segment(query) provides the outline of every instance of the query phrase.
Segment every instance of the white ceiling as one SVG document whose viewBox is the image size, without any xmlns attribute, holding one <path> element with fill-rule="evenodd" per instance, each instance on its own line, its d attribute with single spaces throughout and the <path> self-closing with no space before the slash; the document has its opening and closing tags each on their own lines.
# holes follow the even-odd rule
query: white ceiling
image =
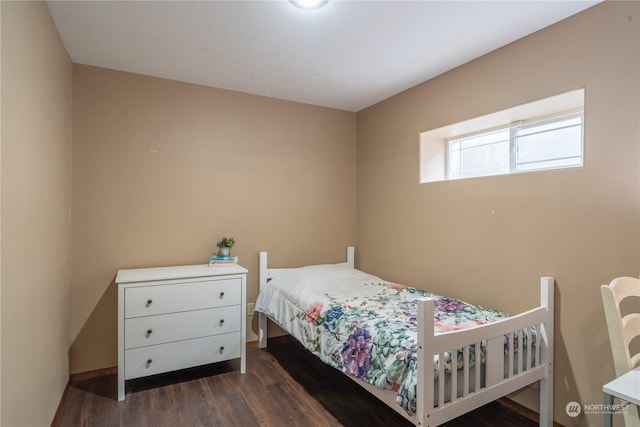
<svg viewBox="0 0 640 427">
<path fill-rule="evenodd" d="M 323 9 L 312 11 L 302 11 L 285 0 L 275 1 L 49 1 L 48 6 L 64 44 L 74 62 L 329 107 L 352 111 L 360 110 L 538 30 L 592 6 L 600 1 L 563 0 L 545 1 L 362 1 L 331 0 Z"/>
</svg>

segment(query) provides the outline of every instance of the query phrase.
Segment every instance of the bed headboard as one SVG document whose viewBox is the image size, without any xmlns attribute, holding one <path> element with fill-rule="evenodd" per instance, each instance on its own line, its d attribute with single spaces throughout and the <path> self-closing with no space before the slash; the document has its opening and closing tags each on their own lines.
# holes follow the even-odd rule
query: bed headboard
<svg viewBox="0 0 640 427">
<path fill-rule="evenodd" d="M 266 250 L 259 253 L 259 289 L 266 285 L 269 280 L 277 276 L 277 275 L 294 267 L 284 268 L 269 268 L 267 254 Z M 346 261 L 341 263 L 337 263 L 337 265 L 345 265 L 351 268 L 355 268 L 355 246 L 348 246 L 346 249 Z"/>
</svg>

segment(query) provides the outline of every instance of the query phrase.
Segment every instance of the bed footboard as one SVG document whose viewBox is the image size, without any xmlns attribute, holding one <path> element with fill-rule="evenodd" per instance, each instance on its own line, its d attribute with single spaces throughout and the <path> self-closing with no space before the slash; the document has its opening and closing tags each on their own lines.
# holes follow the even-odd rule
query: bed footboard
<svg viewBox="0 0 640 427">
<path fill-rule="evenodd" d="M 419 373 L 417 389 L 417 425 L 425 427 L 437 426 L 449 420 L 540 380 L 540 426 L 553 426 L 553 309 L 554 278 L 543 277 L 540 284 L 541 300 L 539 307 L 508 318 L 475 328 L 443 333 L 436 336 L 433 329 L 434 301 L 429 299 L 418 302 L 418 357 Z M 463 376 L 461 393 L 453 391 L 449 400 L 445 402 L 445 361 L 447 353 L 451 355 L 450 366 L 451 383 L 456 384 L 458 374 Z M 480 355 L 484 349 L 485 360 L 482 370 L 478 363 L 475 370 L 468 369 L 475 355 Z M 459 348 L 462 353 L 462 367 L 458 369 Z M 438 390 L 438 396 L 434 396 L 434 390 Z M 432 402 L 438 402 L 435 408 Z"/>
<path fill-rule="evenodd" d="M 529 311 L 481 326 L 435 335 L 433 323 L 434 313 L 434 301 L 429 299 L 418 302 L 418 358 L 417 409 L 411 421 L 422 427 L 434 427 L 533 383 L 540 380 L 540 425 L 551 427 L 553 423 L 553 347 L 554 325 L 554 278 L 542 277 L 540 285 L 540 305 Z M 267 252 L 260 252 L 259 265 L 259 285 L 261 292 L 269 281 L 289 268 L 267 268 Z M 266 348 L 268 318 L 265 314 L 259 312 L 259 348 Z M 354 268 L 354 247 L 347 247 L 347 261 L 341 264 Z M 445 379 L 449 375 L 451 384 L 462 384 L 461 391 L 453 388 L 447 395 Z M 446 354 L 451 354 L 449 371 L 445 372 Z M 475 363 L 474 356 L 484 354 L 483 363 Z M 404 415 L 402 408 L 395 405 L 390 408 Z M 379 397 L 388 391 L 375 391 L 371 392 Z M 436 362 L 439 368 L 435 372 Z"/>
</svg>

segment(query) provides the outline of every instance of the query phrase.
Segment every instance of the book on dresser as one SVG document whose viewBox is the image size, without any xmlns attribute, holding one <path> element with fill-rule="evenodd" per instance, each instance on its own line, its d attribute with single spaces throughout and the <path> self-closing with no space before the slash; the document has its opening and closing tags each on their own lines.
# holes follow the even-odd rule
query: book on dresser
<svg viewBox="0 0 640 427">
<path fill-rule="evenodd" d="M 126 380 L 239 358 L 240 373 L 245 373 L 246 366 L 246 269 L 236 263 L 225 268 L 211 268 L 207 264 L 119 270 L 116 279 L 118 286 L 118 400 L 124 400 Z"/>
<path fill-rule="evenodd" d="M 215 255 L 210 257 L 209 262 L 209 266 L 214 267 L 220 267 L 233 266 L 238 264 L 238 256 L 217 256 Z"/>
</svg>

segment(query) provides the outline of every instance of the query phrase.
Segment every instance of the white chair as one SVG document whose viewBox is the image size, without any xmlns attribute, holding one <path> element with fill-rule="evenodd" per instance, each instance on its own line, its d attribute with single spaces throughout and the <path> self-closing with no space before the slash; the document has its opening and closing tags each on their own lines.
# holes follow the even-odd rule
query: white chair
<svg viewBox="0 0 640 427">
<path fill-rule="evenodd" d="M 617 378 L 640 365 L 640 353 L 632 354 L 629 345 L 634 338 L 640 335 L 640 299 L 636 299 L 629 313 L 623 315 L 620 304 L 626 297 L 635 297 L 640 298 L 640 279 L 628 277 L 615 278 L 609 285 L 601 285 L 601 292 L 608 329 L 616 376 Z M 630 405 L 624 413 L 625 426 L 630 427 L 640 427 L 640 420 L 637 405 Z"/>
</svg>

